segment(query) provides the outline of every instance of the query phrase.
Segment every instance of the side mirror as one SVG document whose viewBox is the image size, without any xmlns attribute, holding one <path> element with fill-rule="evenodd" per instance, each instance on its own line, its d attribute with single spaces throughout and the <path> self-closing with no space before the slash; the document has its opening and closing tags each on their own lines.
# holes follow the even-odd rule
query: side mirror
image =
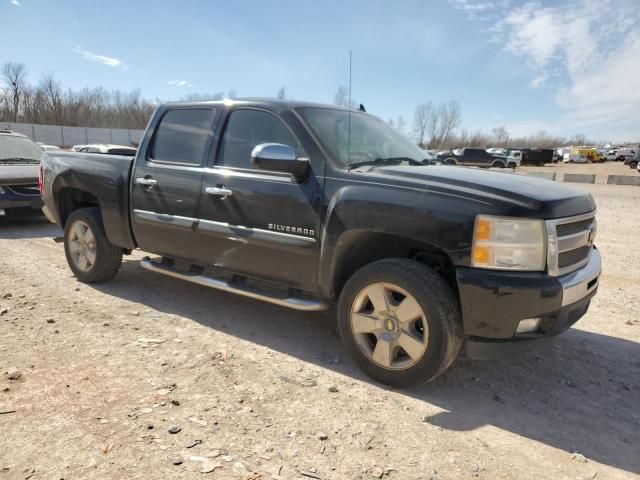
<svg viewBox="0 0 640 480">
<path fill-rule="evenodd" d="M 251 154 L 251 160 L 254 165 L 260 169 L 290 173 L 298 180 L 303 179 L 309 168 L 309 158 L 297 158 L 295 148 L 283 144 L 273 143 L 263 143 L 255 147 Z"/>
</svg>

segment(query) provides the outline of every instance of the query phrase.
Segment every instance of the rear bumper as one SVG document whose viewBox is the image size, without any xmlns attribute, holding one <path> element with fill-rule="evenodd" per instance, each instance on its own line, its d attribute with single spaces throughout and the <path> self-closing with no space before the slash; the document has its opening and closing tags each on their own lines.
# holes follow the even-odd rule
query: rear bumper
<svg viewBox="0 0 640 480">
<path fill-rule="evenodd" d="M 492 358 L 517 351 L 561 333 L 572 325 L 586 313 L 591 299 L 597 291 L 601 267 L 601 258 L 598 250 L 594 248 L 588 264 L 572 273 L 559 277 L 554 277 L 541 273 L 508 273 L 468 268 L 458 268 L 457 276 L 463 320 L 464 332 L 467 338 L 467 356 L 474 358 Z M 535 333 L 516 334 L 519 322 L 531 318 L 540 318 L 540 327 Z M 495 354 L 483 353 L 490 350 L 497 350 Z"/>
<path fill-rule="evenodd" d="M 21 196 L 17 198 L 13 196 L 5 195 L 0 195 L 0 209 L 5 210 L 16 208 L 22 208 L 41 209 L 43 205 L 43 202 L 40 196 L 29 197 Z"/>
</svg>

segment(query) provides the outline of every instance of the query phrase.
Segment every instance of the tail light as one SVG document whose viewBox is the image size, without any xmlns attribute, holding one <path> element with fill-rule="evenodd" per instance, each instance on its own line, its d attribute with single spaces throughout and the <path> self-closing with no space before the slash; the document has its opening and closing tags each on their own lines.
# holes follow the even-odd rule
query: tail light
<svg viewBox="0 0 640 480">
<path fill-rule="evenodd" d="M 43 179 L 44 171 L 44 166 L 41 162 L 39 168 L 38 182 L 38 185 L 41 197 L 44 197 L 44 183 Z"/>
</svg>

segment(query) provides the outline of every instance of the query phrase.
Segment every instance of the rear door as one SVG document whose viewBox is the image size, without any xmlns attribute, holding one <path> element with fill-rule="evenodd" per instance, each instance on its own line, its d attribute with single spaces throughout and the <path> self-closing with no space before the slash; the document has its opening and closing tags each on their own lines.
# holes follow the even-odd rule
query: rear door
<svg viewBox="0 0 640 480">
<path fill-rule="evenodd" d="M 202 263 L 213 265 L 250 276 L 283 281 L 294 287 L 309 291 L 315 287 L 317 240 L 319 236 L 323 172 L 313 172 L 314 160 L 311 161 L 312 171 L 306 180 L 298 182 L 288 173 L 266 171 L 254 168 L 251 162 L 251 152 L 258 145 L 264 143 L 278 143 L 295 147 L 299 156 L 306 156 L 304 149 L 289 125 L 272 112 L 253 108 L 236 108 L 229 113 L 213 167 L 206 170 L 201 192 L 200 222 L 198 227 L 201 237 L 201 249 Z"/>
<path fill-rule="evenodd" d="M 203 165 L 211 143 L 215 113 L 214 108 L 202 107 L 177 107 L 166 109 L 153 129 L 154 133 L 141 148 L 132 174 L 131 187 L 132 228 L 138 246 L 143 250 L 174 258 L 193 259 L 198 243 L 198 238 L 195 228 L 197 221 L 197 210 L 204 169 Z"/>
</svg>

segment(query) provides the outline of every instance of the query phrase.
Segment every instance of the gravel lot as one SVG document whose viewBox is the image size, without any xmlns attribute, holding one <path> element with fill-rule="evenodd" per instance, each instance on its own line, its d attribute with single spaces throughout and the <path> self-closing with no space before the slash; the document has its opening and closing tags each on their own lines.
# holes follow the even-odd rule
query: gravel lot
<svg viewBox="0 0 640 480">
<path fill-rule="evenodd" d="M 543 167 L 525 166 L 519 168 L 519 171 L 531 171 L 554 172 L 559 174 L 570 173 L 585 173 L 598 175 L 595 183 L 606 183 L 606 175 L 623 175 L 640 176 L 640 174 L 636 169 L 631 169 L 628 165 L 624 165 L 623 162 L 606 162 L 598 164 L 569 164 L 560 162 L 555 164 L 547 164 Z M 600 180 L 605 180 L 601 182 Z"/>
<path fill-rule="evenodd" d="M 126 258 L 119 276 L 107 284 L 92 286 L 77 283 L 68 270 L 61 245 L 50 240 L 59 232 L 46 222 L 0 222 L 0 479 L 132 479 L 136 478 L 341 479 L 375 478 L 416 479 L 498 478 L 611 479 L 640 478 L 640 257 L 637 243 L 640 236 L 640 187 L 587 185 L 599 204 L 599 238 L 604 267 L 600 290 L 588 314 L 574 328 L 539 349 L 516 359 L 492 362 L 459 361 L 437 382 L 401 392 L 370 382 L 343 354 L 331 314 L 301 313 L 215 291 L 144 271 L 136 264 L 141 254 Z"/>
</svg>

